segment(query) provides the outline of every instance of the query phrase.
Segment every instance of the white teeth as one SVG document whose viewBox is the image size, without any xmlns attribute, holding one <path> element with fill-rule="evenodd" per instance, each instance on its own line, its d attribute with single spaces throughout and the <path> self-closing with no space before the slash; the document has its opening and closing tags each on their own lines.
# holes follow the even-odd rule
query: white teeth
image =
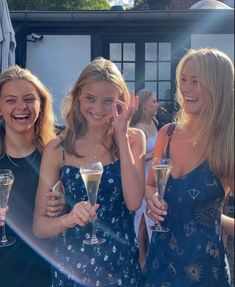
<svg viewBox="0 0 235 287">
<path fill-rule="evenodd" d="M 13 115 L 13 117 L 19 119 L 27 118 L 30 116 L 28 115 Z"/>
<path fill-rule="evenodd" d="M 103 117 L 101 116 L 97 116 L 93 115 L 92 114 L 93 118 L 97 119 L 101 119 Z"/>
</svg>

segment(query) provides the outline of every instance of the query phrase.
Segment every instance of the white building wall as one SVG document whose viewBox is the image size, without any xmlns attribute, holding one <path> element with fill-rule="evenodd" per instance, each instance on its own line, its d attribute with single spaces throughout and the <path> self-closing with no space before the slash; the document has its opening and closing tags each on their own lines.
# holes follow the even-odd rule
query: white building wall
<svg viewBox="0 0 235 287">
<path fill-rule="evenodd" d="M 207 47 L 216 48 L 224 52 L 234 61 L 234 34 L 192 34 L 191 37 L 191 48 L 197 49 L 199 48 L 203 48 Z"/>
<path fill-rule="evenodd" d="M 57 117 L 59 123 L 63 123 L 61 115 L 61 105 L 65 96 L 75 82 L 83 68 L 91 61 L 91 40 L 89 35 L 44 35 L 43 40 L 35 43 L 27 42 L 27 52 L 26 67 L 36 74 L 52 93 L 54 102 L 54 111 Z"/>
</svg>

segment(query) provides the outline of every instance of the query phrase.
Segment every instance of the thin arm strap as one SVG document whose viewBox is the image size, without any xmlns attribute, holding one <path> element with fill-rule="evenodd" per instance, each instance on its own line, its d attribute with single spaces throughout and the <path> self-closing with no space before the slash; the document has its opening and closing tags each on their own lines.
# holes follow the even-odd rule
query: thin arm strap
<svg viewBox="0 0 235 287">
<path fill-rule="evenodd" d="M 167 135 L 167 143 L 163 157 L 163 159 L 169 159 L 170 157 L 170 143 L 175 129 L 176 125 L 175 123 L 171 123 L 169 127 L 168 126 Z"/>
</svg>

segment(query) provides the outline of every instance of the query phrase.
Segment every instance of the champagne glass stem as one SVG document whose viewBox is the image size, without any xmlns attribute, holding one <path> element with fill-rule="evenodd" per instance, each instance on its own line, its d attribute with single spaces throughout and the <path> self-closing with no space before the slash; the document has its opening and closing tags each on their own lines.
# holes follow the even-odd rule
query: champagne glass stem
<svg viewBox="0 0 235 287">
<path fill-rule="evenodd" d="M 96 234 L 96 222 L 94 219 L 92 222 L 92 232 L 91 241 L 94 243 L 96 243 L 97 239 Z"/>
<path fill-rule="evenodd" d="M 4 224 L 1 228 L 1 242 L 3 243 L 7 242 L 6 232 L 5 227 L 5 222 Z"/>
</svg>

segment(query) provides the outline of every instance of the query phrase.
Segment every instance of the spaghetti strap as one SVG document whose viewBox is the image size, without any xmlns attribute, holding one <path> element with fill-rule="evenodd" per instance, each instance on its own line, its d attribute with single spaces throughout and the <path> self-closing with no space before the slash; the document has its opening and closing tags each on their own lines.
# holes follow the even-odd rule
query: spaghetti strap
<svg viewBox="0 0 235 287">
<path fill-rule="evenodd" d="M 65 166 L 65 154 L 63 142 L 63 138 L 60 136 L 59 136 L 61 140 L 60 146 L 62 151 L 62 158 L 63 166 Z"/>
<path fill-rule="evenodd" d="M 168 126 L 167 135 L 167 143 L 163 157 L 163 159 L 169 159 L 170 157 L 170 143 L 175 129 L 176 125 L 175 123 L 171 123 L 169 127 Z"/>
</svg>

